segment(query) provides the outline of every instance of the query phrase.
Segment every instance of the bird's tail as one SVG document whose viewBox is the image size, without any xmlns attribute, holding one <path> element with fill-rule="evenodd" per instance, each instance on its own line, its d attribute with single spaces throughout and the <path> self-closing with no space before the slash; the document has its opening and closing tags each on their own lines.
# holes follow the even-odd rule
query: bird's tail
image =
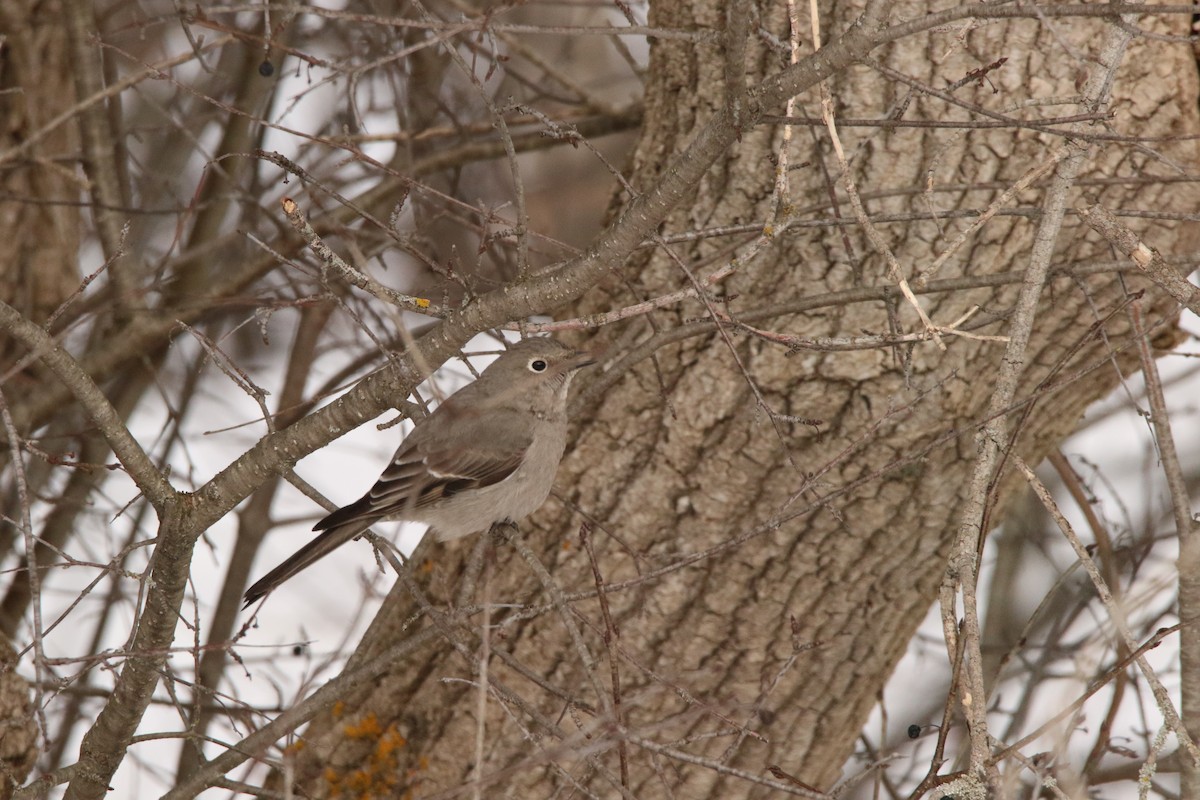
<svg viewBox="0 0 1200 800">
<path fill-rule="evenodd" d="M 343 544 L 359 536 L 381 517 L 360 518 L 351 519 L 340 525 L 329 527 L 251 586 L 244 594 L 244 609 L 248 607 L 286 581 Z"/>
</svg>

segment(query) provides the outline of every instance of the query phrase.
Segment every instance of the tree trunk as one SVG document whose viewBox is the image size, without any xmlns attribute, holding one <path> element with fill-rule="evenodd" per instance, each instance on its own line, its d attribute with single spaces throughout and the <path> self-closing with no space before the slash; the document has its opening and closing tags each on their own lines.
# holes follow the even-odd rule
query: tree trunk
<svg viewBox="0 0 1200 800">
<path fill-rule="evenodd" d="M 33 143 L 21 165 L 0 170 L 0 231 L 0 300 L 18 309 L 29 319 L 43 325 L 79 284 L 76 263 L 82 225 L 80 211 L 70 200 L 78 188 L 69 170 L 38 168 L 69 157 L 78 146 L 78 138 L 67 125 Z M 0 119 L 5 120 L 0 136 L 0 152 L 27 144 L 45 123 L 75 103 L 66 33 L 60 24 L 62 8 L 57 2 L 15 2 L 0 11 Z M 39 752 L 39 733 L 30 684 L 18 671 L 19 655 L 10 638 L 14 629 L 7 602 L 0 616 L 0 798 L 7 800 L 31 772 Z M 5 401 L 33 390 L 45 372 L 36 360 L 27 360 L 18 373 L 8 374 L 0 387 Z M 0 363 L 6 372 L 27 354 L 25 349 L 0 331 Z M 21 525 L 0 524 L 0 553 L 25 547 Z M 25 476 L 28 495 L 39 492 L 50 471 L 35 462 Z M 5 514 L 19 517 L 16 485 L 4 485 Z M 24 577 L 12 584 L 6 598 L 28 591 L 29 583 Z M 6 446 L 0 463 L 10 456 Z M 61 429 L 70 429 L 73 419 Z"/>
</svg>

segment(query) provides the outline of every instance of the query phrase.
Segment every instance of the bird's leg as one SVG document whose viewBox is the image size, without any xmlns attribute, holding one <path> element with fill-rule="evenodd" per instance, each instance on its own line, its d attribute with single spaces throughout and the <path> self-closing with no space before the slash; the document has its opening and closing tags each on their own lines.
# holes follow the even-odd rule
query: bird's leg
<svg viewBox="0 0 1200 800">
<path fill-rule="evenodd" d="M 503 544 L 520 535 L 520 527 L 510 519 L 492 524 L 488 531 L 487 538 L 490 544 L 489 553 L 489 560 L 495 561 L 495 555 Z"/>
<path fill-rule="evenodd" d="M 489 530 L 489 536 L 496 545 L 502 542 L 507 541 L 509 537 L 520 533 L 519 525 L 511 520 L 505 520 L 503 521 L 494 523 Z"/>
</svg>

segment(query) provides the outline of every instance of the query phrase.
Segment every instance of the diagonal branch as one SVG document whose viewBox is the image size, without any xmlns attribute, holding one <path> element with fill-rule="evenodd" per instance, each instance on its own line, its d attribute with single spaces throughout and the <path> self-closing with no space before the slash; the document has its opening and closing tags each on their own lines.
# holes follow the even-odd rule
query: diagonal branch
<svg viewBox="0 0 1200 800">
<path fill-rule="evenodd" d="M 1088 156 L 1088 148 L 1069 141 L 1069 154 L 1058 164 L 1043 201 L 1043 213 L 1034 241 L 1030 261 L 1014 312 L 1009 338 L 986 414 L 989 420 L 976 437 L 977 453 L 957 537 L 940 591 L 944 630 L 952 632 L 956 593 L 961 593 L 965 655 L 961 698 L 970 736 L 971 779 L 986 777 L 993 787 L 998 776 L 989 757 L 990 746 L 986 717 L 986 697 L 982 667 L 980 622 L 976 595 L 980 549 L 986 529 L 991 493 L 1002 469 L 1006 443 L 1010 441 L 1008 420 L 1001 411 L 1011 404 L 1024 370 L 1039 301 L 1067 206 L 1067 195 Z M 1109 98 L 1113 75 L 1121 63 L 1131 37 L 1128 31 L 1113 25 L 1099 55 L 1102 67 L 1092 74 L 1083 90 L 1083 106 L 1092 111 Z"/>
<path fill-rule="evenodd" d="M 0 327 L 25 345 L 47 365 L 76 399 L 96 425 L 134 482 L 161 515 L 166 504 L 176 497 L 177 493 L 126 427 L 120 415 L 97 385 L 73 357 L 39 326 L 27 320 L 15 309 L 0 301 Z"/>
</svg>

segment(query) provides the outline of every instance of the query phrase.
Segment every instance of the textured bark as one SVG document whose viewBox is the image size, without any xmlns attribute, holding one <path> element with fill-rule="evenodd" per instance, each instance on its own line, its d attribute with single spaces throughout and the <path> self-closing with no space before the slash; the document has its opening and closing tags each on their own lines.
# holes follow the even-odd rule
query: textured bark
<svg viewBox="0 0 1200 800">
<path fill-rule="evenodd" d="M 710 330 L 666 344 L 582 404 L 579 432 L 559 475 L 559 487 L 595 524 L 596 557 L 606 583 L 631 580 L 755 530 L 756 537 L 607 596 L 620 637 L 606 650 L 601 609 L 594 597 L 572 604 L 604 690 L 611 689 L 606 652 L 619 652 L 624 727 L 632 735 L 765 778 L 770 763 L 821 789 L 834 783 L 876 698 L 935 596 L 966 489 L 974 430 L 987 403 L 1002 344 L 949 337 L 945 353 L 926 343 L 909 350 L 807 351 L 791 358 L 784 348 L 734 334 L 736 352 L 774 411 L 825 420 L 820 429 L 784 425 L 782 437 L 760 409 L 722 337 Z M 313 796 L 418 787 L 421 794 L 456 787 L 473 778 L 477 665 L 444 642 L 312 725 L 297 759 Z M 617 738 L 558 614 L 552 608 L 535 615 L 493 610 L 491 643 L 576 702 L 570 704 L 492 657 L 490 673 L 530 705 L 519 710 L 489 698 L 484 754 L 485 796 L 544 797 L 576 780 L 601 796 L 617 796 Z M 1061 143 L 1059 137 L 1013 129 L 842 128 L 855 179 L 876 214 L 983 207 Z M 1046 289 L 1022 387 L 1020 455 L 1033 463 L 1070 432 L 1088 404 L 1108 392 L 1131 365 L 1123 286 L 1111 273 L 1082 278 L 1057 277 Z M 887 65 L 939 89 L 1004 56 L 1008 63 L 954 96 L 996 110 L 1077 92 L 1081 69 L 1102 38 L 1107 22 L 1014 20 L 906 38 L 876 54 Z M 855 225 L 790 234 L 722 285 L 734 315 L 856 286 L 889 284 L 885 264 Z M 647 77 L 645 125 L 630 170 L 635 188 L 646 187 L 724 100 L 724 53 L 718 44 L 656 41 Z M 1114 129 L 1149 137 L 1197 133 L 1197 81 L 1189 47 L 1136 39 L 1113 88 Z M 663 226 L 664 233 L 766 220 L 781 129 L 765 125 L 744 132 L 740 142 Z M 766 797 L 769 789 L 627 744 L 631 795 L 693 798 Z M 524 527 L 526 540 L 567 593 L 594 587 L 590 562 L 576 535 L 581 516 L 553 500 Z M 1021 271 L 1028 259 L 1035 220 L 1002 215 L 990 221 L 938 278 Z M 684 286 L 676 263 L 658 249 L 623 268 L 571 312 L 601 312 Z M 874 300 L 774 316 L 756 325 L 809 338 L 889 331 L 888 308 Z M 1192 142 L 1154 142 L 1152 150 L 1112 142 L 1095 145 L 1081 180 L 1171 174 L 1170 159 L 1195 164 Z M 908 87 L 858 67 L 830 82 L 839 117 L 883 118 L 908 99 Z M 839 172 L 824 133 L 798 128 L 793 161 L 813 164 L 792 172 L 794 201 L 825 217 L 826 177 Z M 1105 207 L 1184 211 L 1200 202 L 1195 185 L 1130 182 L 1087 186 Z M 903 266 L 928 265 L 967 222 L 945 219 L 880 227 Z M 549 595 L 512 549 L 500 544 L 490 561 L 489 602 L 549 604 Z M 435 604 L 452 598 L 475 540 L 422 549 L 417 576 Z M 927 295 L 922 304 L 933 319 L 948 324 L 975 305 L 997 314 L 1012 305 L 1018 287 L 1012 285 Z M 415 606 L 399 583 L 356 656 L 357 664 L 412 630 Z M 652 25 L 723 29 L 725 3 L 658 2 Z M 1072 217 L 1061 236 L 1056 259 L 1065 265 L 1110 258 L 1109 249 Z M 1195 250 L 1195 232 L 1174 223 L 1133 221 L 1145 240 L 1165 253 Z M 966 119 L 967 113 L 929 95 L 915 94 L 904 119 Z M 779 69 L 782 59 L 751 36 L 746 69 L 751 81 Z M 1147 289 L 1151 320 L 1169 327 L 1176 307 L 1138 276 L 1125 277 L 1129 289 Z M 619 353 L 652 333 L 641 321 L 599 335 Z M 683 262 L 694 265 L 728 247 L 725 239 L 675 245 Z M 706 315 L 696 302 L 656 316 L 664 332 Z M 844 29 L 858 8 L 842 3 L 823 22 L 829 37 Z M 782 7 L 764 9 L 763 27 L 785 32 Z M 797 114 L 820 115 L 816 93 L 799 99 Z M 1050 394 L 1042 384 L 1099 365 Z M 917 18 L 926 4 L 897 4 L 896 17 Z M 911 308 L 894 305 L 904 330 L 916 327 Z M 731 736 L 729 719 L 769 740 Z M 477 648 L 478 616 L 458 633 Z M 976 187 L 921 195 L 926 183 Z M 1042 193 L 1034 187 L 1020 197 L 1022 207 L 1036 207 Z M 1060 106 L 1029 106 L 1030 116 L 1057 116 Z M 1003 335 L 1003 321 L 982 332 Z"/>
<path fill-rule="evenodd" d="M 71 171 L 60 163 L 71 157 L 79 144 L 71 128 L 67 125 L 44 137 L 21 163 L 0 172 L 0 299 L 34 321 L 42 324 L 75 289 L 79 279 L 75 271 L 81 226 L 79 209 L 73 204 L 78 185 Z M 75 103 L 65 32 L 57 22 L 63 11 L 58 2 L 13 2 L 0 8 L 0 120 L 0 152 L 24 142 L 49 120 Z M 0 798 L 8 798 L 30 773 L 38 753 L 38 731 L 28 681 L 17 672 L 18 655 L 9 638 L 12 626 L 6 620 L 0 638 Z M 36 362 L 10 378 L 3 389 L 8 398 L 28 390 L 42 369 Z M 27 350 L 0 333 L 0 362 L 7 371 Z M 7 552 L 20 534 L 16 525 L 0 524 L 0 551 Z M 19 516 L 15 490 L 7 489 L 6 515 Z M 28 479 L 36 488 L 47 471 L 33 464 Z M 20 590 L 28 587 L 22 578 Z"/>
<path fill-rule="evenodd" d="M 29 774 L 38 755 L 38 727 L 33 708 L 29 683 L 16 672 L 17 654 L 8 636 L 0 634 L 0 800 L 8 800 Z"/>
<path fill-rule="evenodd" d="M 62 126 L 42 139 L 19 166 L 0 172 L 4 200 L 0 204 L 0 225 L 6 233 L 0 240 L 0 299 L 22 311 L 27 317 L 40 323 L 73 292 L 79 281 L 75 268 L 81 227 L 78 207 L 72 202 L 79 187 L 69 168 L 38 169 L 72 157 L 79 144 L 71 126 Z M 22 2 L 6 5 L 0 16 L 0 30 L 5 40 L 0 72 L 0 112 L 5 122 L 0 134 L 0 151 L 20 144 L 75 102 L 64 30 L 52 21 L 61 19 L 63 11 L 57 2 Z M 0 349 L 0 359 L 7 361 L 13 354 Z M 20 202 L 26 198 L 39 202 Z"/>
</svg>

